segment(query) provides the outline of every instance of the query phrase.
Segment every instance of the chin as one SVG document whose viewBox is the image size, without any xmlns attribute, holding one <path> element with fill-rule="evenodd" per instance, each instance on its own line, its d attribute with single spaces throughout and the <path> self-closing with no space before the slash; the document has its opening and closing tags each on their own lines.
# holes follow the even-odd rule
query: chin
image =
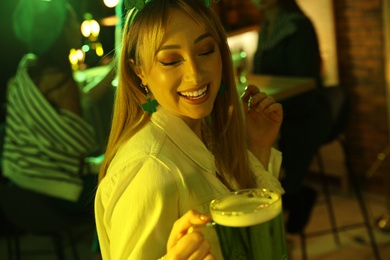
<svg viewBox="0 0 390 260">
<path fill-rule="evenodd" d="M 194 113 L 192 118 L 197 119 L 201 119 L 206 117 L 210 115 L 212 111 L 213 107 L 205 109 L 198 109 L 200 110 L 196 112 L 198 113 Z"/>
</svg>

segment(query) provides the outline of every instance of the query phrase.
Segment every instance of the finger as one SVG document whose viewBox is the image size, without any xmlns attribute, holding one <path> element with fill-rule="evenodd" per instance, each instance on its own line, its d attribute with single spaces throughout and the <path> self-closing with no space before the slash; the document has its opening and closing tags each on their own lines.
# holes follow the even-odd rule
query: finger
<svg viewBox="0 0 390 260">
<path fill-rule="evenodd" d="M 259 92 L 252 97 L 249 102 L 250 102 L 248 108 L 249 110 L 253 108 L 255 108 L 261 105 L 264 101 L 268 99 L 268 100 L 272 101 L 272 97 L 266 96 L 268 95 L 263 92 Z"/>
<path fill-rule="evenodd" d="M 205 215 L 193 210 L 188 211 L 188 212 L 175 222 L 171 231 L 171 234 L 168 240 L 167 247 L 169 248 L 176 244 L 178 240 L 185 235 L 190 227 L 194 225 L 201 225 L 206 223 L 210 221 L 210 216 Z"/>
<path fill-rule="evenodd" d="M 207 222 L 207 223 L 199 225 L 193 225 L 188 229 L 187 233 L 191 233 L 195 231 L 201 231 L 202 229 L 209 228 L 214 228 L 216 224 L 214 223 L 216 222 Z"/>
<path fill-rule="evenodd" d="M 205 255 L 207 256 L 202 259 L 204 260 L 216 260 L 215 256 L 210 253 L 207 255 Z"/>
<path fill-rule="evenodd" d="M 193 260 L 200 259 L 204 259 L 209 253 L 210 255 L 210 246 L 208 242 L 204 240 L 203 242 L 196 250 L 188 259 Z"/>
<path fill-rule="evenodd" d="M 241 95 L 241 99 L 243 103 L 244 112 L 247 113 L 249 109 L 249 103 L 252 97 L 256 94 L 260 92 L 260 91 L 256 86 L 252 85 L 248 85 L 245 89 L 244 93 Z"/>
<path fill-rule="evenodd" d="M 242 98 L 243 102 L 246 102 L 246 104 L 249 100 L 251 96 L 255 95 L 255 94 L 260 92 L 260 91 L 257 86 L 251 85 L 247 85 L 249 86 L 246 86 L 244 91 L 242 95 L 241 96 L 241 100 Z"/>
<path fill-rule="evenodd" d="M 283 113 L 283 109 L 281 104 L 279 103 L 274 103 L 272 104 L 265 109 L 266 112 L 274 112 Z"/>
<path fill-rule="evenodd" d="M 199 232 L 196 231 L 185 235 L 179 240 L 177 242 L 172 248 L 168 251 L 167 256 L 171 257 L 175 259 L 187 259 L 197 251 L 202 245 L 204 241 L 203 234 Z"/>
<path fill-rule="evenodd" d="M 282 122 L 283 118 L 283 112 L 282 105 L 279 103 L 275 103 L 271 105 L 266 109 L 262 112 L 260 112 L 265 114 L 271 119 L 275 122 L 278 123 Z"/>
<path fill-rule="evenodd" d="M 260 101 L 259 101 L 257 106 L 252 106 L 255 107 L 257 112 L 260 112 L 266 110 L 270 106 L 276 103 L 273 97 L 271 96 L 266 96 Z"/>
</svg>

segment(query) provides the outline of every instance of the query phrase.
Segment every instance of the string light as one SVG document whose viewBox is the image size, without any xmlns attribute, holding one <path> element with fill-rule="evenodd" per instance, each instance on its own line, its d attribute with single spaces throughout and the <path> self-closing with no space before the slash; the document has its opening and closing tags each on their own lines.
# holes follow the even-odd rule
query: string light
<svg viewBox="0 0 390 260">
<path fill-rule="evenodd" d="M 99 36 L 100 30 L 100 26 L 98 22 L 96 20 L 92 19 L 92 15 L 88 13 L 84 15 L 85 19 L 82 23 L 81 26 L 81 31 L 84 37 L 89 38 L 91 35 L 93 38 L 97 38 Z"/>
<path fill-rule="evenodd" d="M 118 6 L 119 0 L 103 0 L 104 3 L 107 7 L 112 8 L 116 6 L 117 4 Z"/>
</svg>

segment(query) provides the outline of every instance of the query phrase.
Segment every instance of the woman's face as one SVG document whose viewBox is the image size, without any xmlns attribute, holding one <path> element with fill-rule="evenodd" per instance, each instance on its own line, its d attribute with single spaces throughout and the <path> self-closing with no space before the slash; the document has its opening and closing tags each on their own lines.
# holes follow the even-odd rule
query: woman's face
<svg viewBox="0 0 390 260">
<path fill-rule="evenodd" d="M 144 85 L 147 86 L 161 106 L 183 119 L 190 126 L 194 119 L 200 119 L 210 114 L 213 108 L 214 102 L 218 92 L 221 80 L 222 70 L 221 54 L 217 43 L 211 35 L 197 24 L 189 17 L 181 11 L 175 9 L 170 11 L 170 15 L 167 26 L 167 31 L 160 48 L 156 54 L 156 62 L 153 62 L 151 68 L 146 68 L 142 65 L 139 75 Z"/>
</svg>

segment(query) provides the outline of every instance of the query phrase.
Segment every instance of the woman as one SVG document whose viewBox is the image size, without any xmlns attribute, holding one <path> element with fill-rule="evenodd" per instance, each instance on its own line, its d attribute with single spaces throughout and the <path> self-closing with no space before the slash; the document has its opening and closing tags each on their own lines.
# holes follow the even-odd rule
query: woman
<svg viewBox="0 0 390 260">
<path fill-rule="evenodd" d="M 301 232 L 308 222 L 312 208 L 316 199 L 316 191 L 304 184 L 312 159 L 320 145 L 324 143 L 330 131 L 331 121 L 331 111 L 329 103 L 324 94 L 321 76 L 321 59 L 318 42 L 315 30 L 310 20 L 302 11 L 294 0 L 252 0 L 262 10 L 264 17 L 259 36 L 258 47 L 254 57 L 253 72 L 259 74 L 295 77 L 309 77 L 316 80 L 316 88 L 312 91 L 308 92 L 281 102 L 284 110 L 284 117 L 280 132 L 279 148 L 283 154 L 283 167 L 285 174 L 281 181 L 286 192 L 283 197 L 285 209 L 289 212 L 286 228 L 289 233 Z"/>
<path fill-rule="evenodd" d="M 281 106 L 254 86 L 248 87 L 240 102 L 237 93 L 229 48 L 224 30 L 215 14 L 199 0 L 152 0 L 128 13 L 123 33 L 122 48 L 119 66 L 119 82 L 110 137 L 100 174 L 100 181 L 95 200 L 95 213 L 99 240 L 103 259 L 156 259 L 165 255 L 167 259 L 222 259 L 215 230 L 209 229 L 187 233 L 192 225 L 205 224 L 208 220 L 209 204 L 212 199 L 233 190 L 254 187 L 263 187 L 283 192 L 277 178 L 281 157 L 280 153 L 272 148 L 282 120 Z M 262 131 L 262 135 L 258 136 L 258 130 Z"/>
<path fill-rule="evenodd" d="M 33 191 L 45 195 L 68 213 L 93 213 L 93 197 L 97 182 L 97 175 L 89 175 L 85 162 L 86 157 L 97 149 L 95 139 L 94 131 L 84 117 L 84 106 L 96 102 L 102 97 L 112 92 L 111 81 L 116 73 L 111 72 L 88 93 L 83 93 L 74 79 L 68 56 L 71 48 L 76 48 L 81 45 L 81 36 L 79 23 L 74 9 L 64 0 L 20 0 L 13 14 L 13 24 L 16 36 L 25 44 L 28 52 L 21 60 L 15 77 L 10 81 L 8 92 L 6 127 L 3 161 L 3 174 L 13 186 Z"/>
</svg>

